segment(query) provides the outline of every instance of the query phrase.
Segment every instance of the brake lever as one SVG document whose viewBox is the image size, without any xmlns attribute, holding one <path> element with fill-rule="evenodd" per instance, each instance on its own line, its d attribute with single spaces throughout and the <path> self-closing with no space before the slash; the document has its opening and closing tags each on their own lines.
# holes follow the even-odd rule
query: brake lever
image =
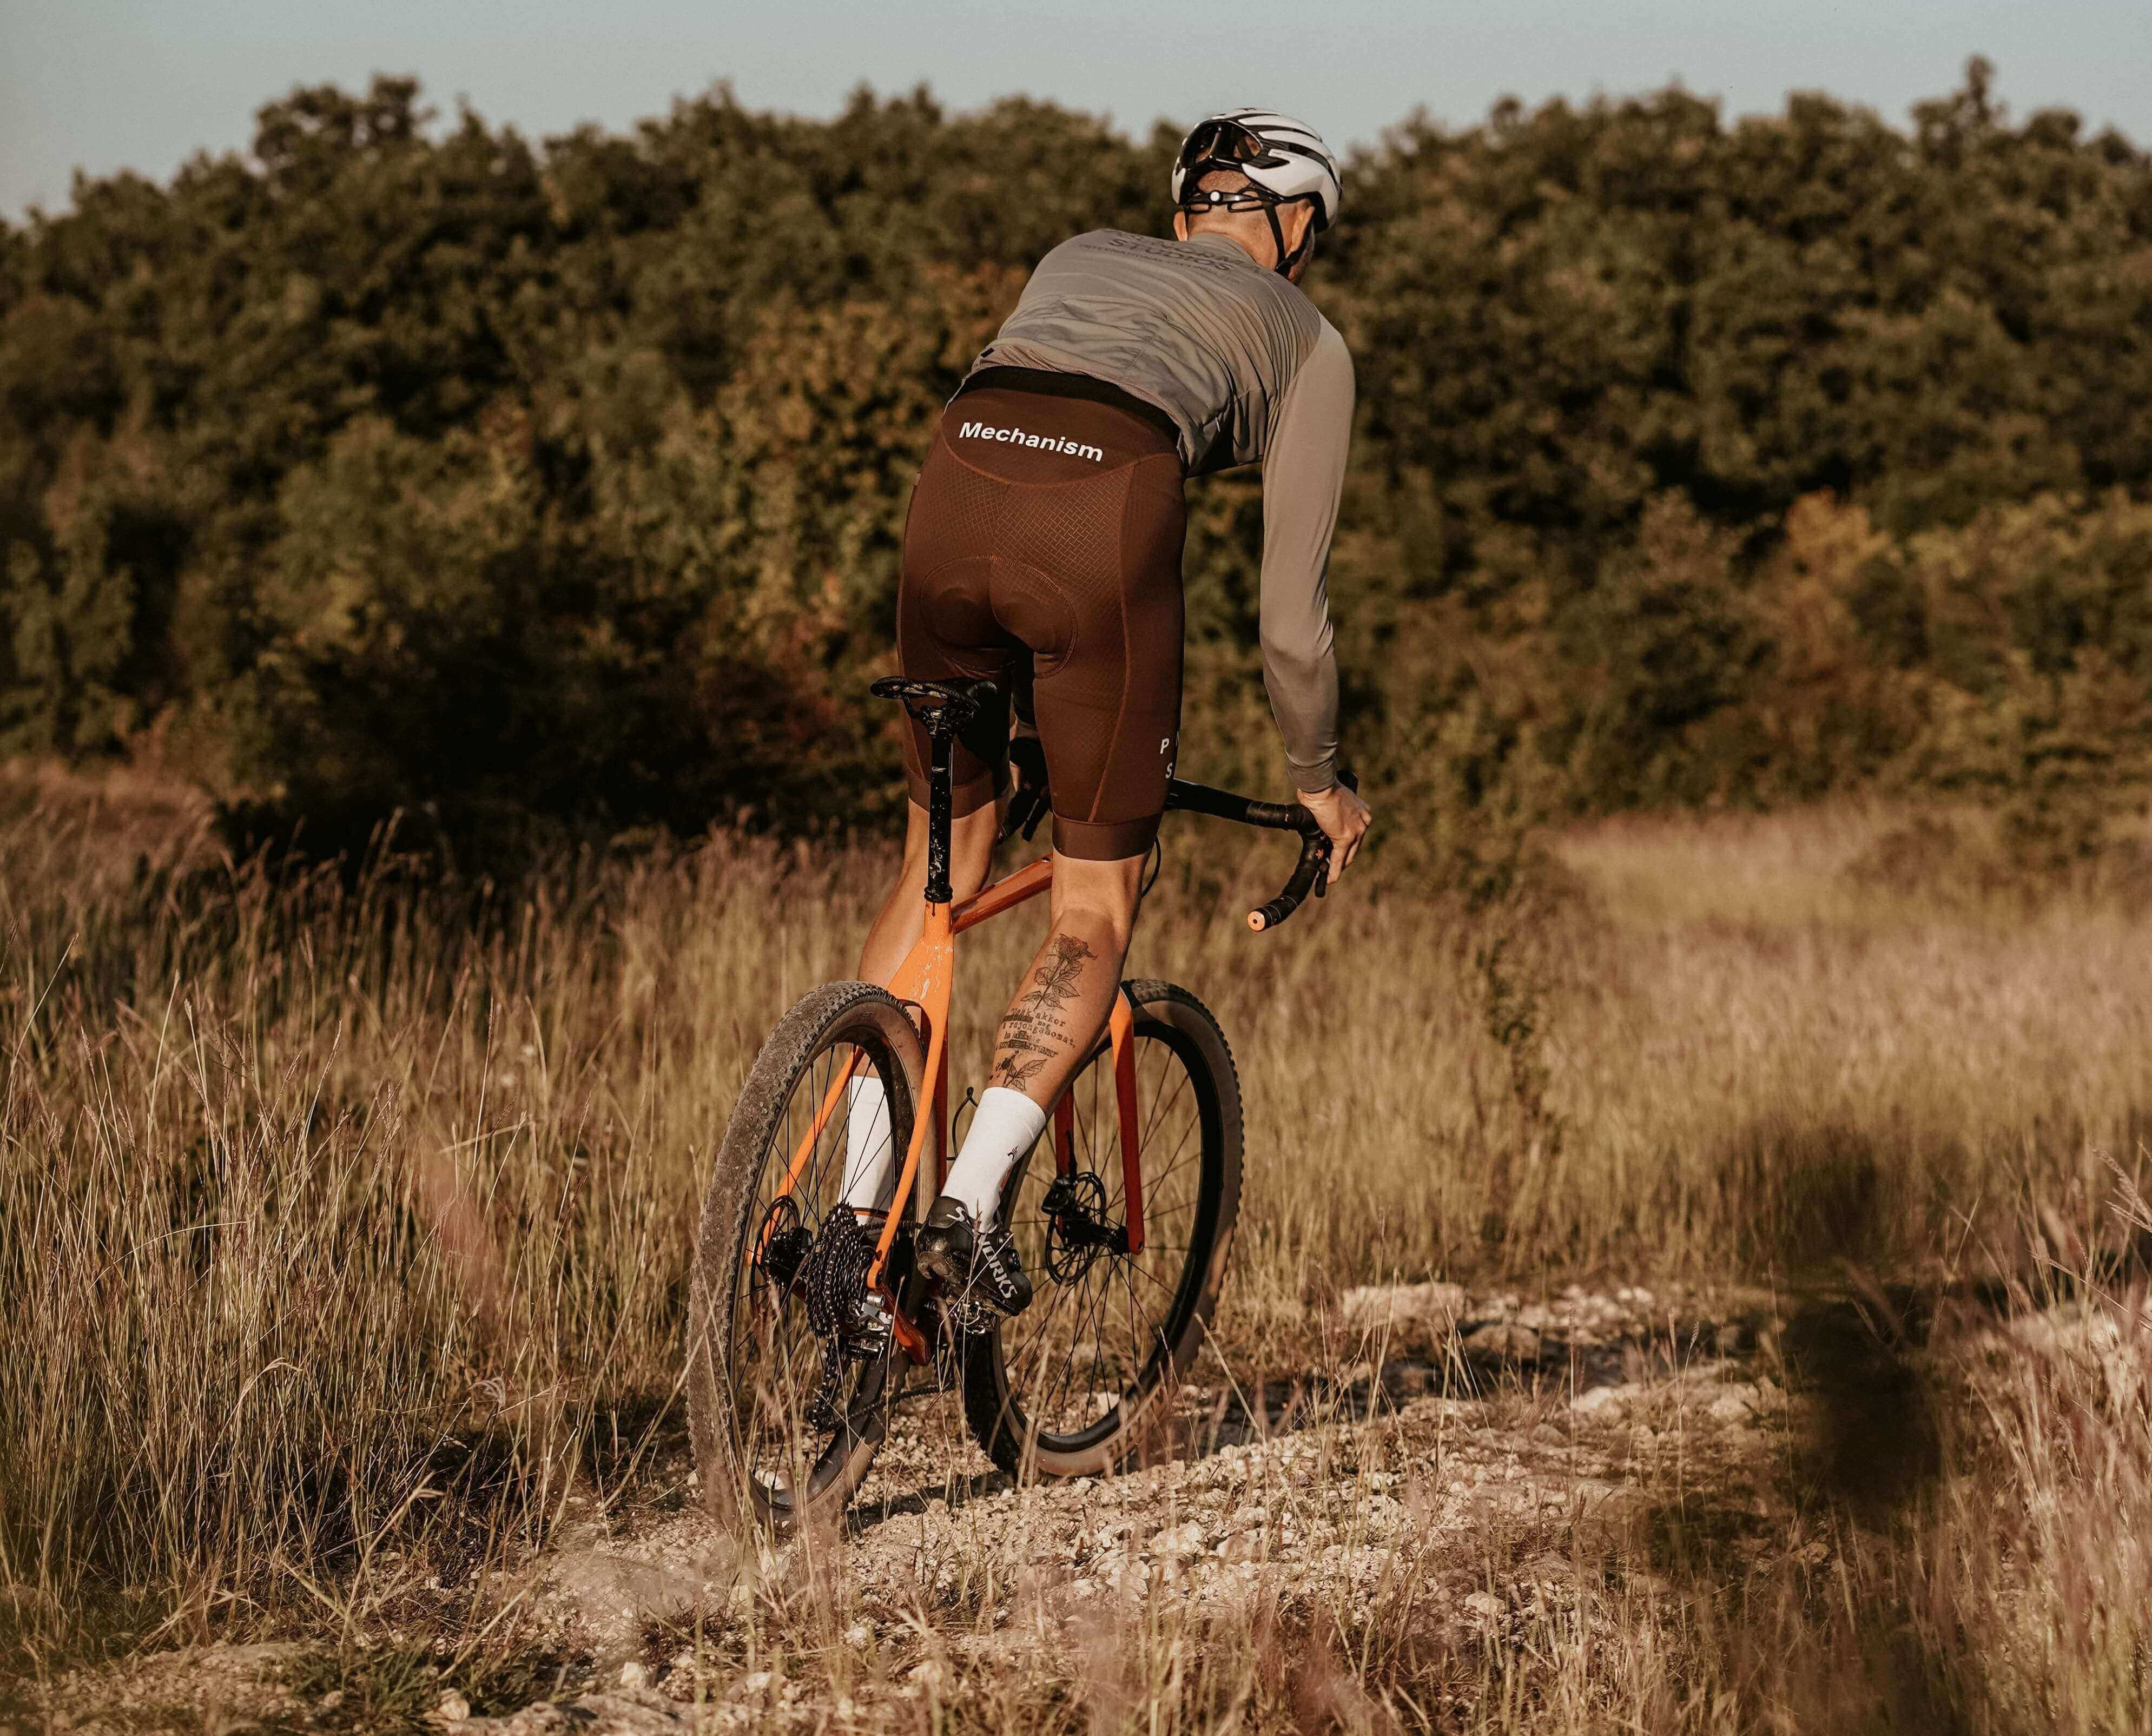
<svg viewBox="0 0 2152 1736">
<path fill-rule="evenodd" d="M 1315 895 L 1318 899 L 1326 898 L 1330 881 L 1329 865 L 1335 843 L 1326 835 L 1322 848 L 1321 871 L 1315 883 Z M 1357 794 L 1358 790 L 1358 780 L 1356 774 L 1348 767 L 1339 766 L 1336 772 L 1337 782 Z"/>
</svg>

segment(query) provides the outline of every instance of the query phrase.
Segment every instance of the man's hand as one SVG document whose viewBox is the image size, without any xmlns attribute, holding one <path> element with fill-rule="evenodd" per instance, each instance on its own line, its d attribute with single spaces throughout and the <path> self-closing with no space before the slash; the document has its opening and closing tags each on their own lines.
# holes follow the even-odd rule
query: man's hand
<svg viewBox="0 0 2152 1736">
<path fill-rule="evenodd" d="M 1373 820 L 1370 808 L 1355 792 L 1341 783 L 1322 793 L 1298 792 L 1298 800 L 1309 810 L 1333 842 L 1325 885 L 1336 881 L 1349 865 Z"/>
<path fill-rule="evenodd" d="M 1048 769 L 1042 744 L 1035 733 L 1019 723 L 1012 735 L 1009 759 L 1016 778 L 1002 819 L 1001 839 L 1005 840 L 1020 831 L 1028 842 L 1048 808 Z"/>
</svg>

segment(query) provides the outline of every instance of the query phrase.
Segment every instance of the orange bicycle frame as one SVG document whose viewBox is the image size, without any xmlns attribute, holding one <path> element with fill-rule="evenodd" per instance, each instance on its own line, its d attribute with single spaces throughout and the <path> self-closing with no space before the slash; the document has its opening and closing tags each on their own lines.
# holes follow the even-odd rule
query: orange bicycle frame
<svg viewBox="0 0 2152 1736">
<path fill-rule="evenodd" d="M 953 988 L 957 936 L 1049 890 L 1053 867 L 1049 858 L 1033 862 L 958 903 L 927 905 L 925 932 L 887 986 L 893 995 L 913 1008 L 926 1045 L 926 1079 L 930 1082 L 931 1112 L 916 1119 L 869 1281 L 877 1283 L 915 1187 L 930 1132 L 935 1142 L 936 1189 L 946 1177 L 950 1157 L 947 1032 Z M 1131 1252 L 1142 1246 L 1140 1155 L 1138 1145 L 1133 1019 L 1125 994 L 1116 996 L 1108 1028 L 1114 1060 Z M 1073 1099 L 1065 1089 L 1053 1110 L 1057 1168 L 1073 1168 Z"/>
<path fill-rule="evenodd" d="M 962 901 L 927 903 L 924 932 L 886 987 L 911 1009 L 926 1046 L 926 1106 L 916 1119 L 868 1282 L 877 1286 L 918 1179 L 930 1135 L 933 1141 L 937 1191 L 950 1164 L 947 1033 L 954 985 L 957 936 L 1049 890 L 1053 877 L 1049 857 L 1021 868 Z M 1133 1013 L 1125 993 L 1116 996 L 1108 1023 L 1124 1170 L 1129 1251 L 1140 1251 L 1144 1242 L 1141 1154 L 1139 1142 Z M 831 1082 L 789 1165 L 779 1195 L 789 1195 L 798 1185 L 864 1058 L 857 1053 Z M 1055 1162 L 1062 1173 L 1073 1171 L 1073 1100 L 1066 1089 L 1053 1110 Z"/>
<path fill-rule="evenodd" d="M 949 870 L 952 826 L 950 751 L 956 729 L 972 715 L 970 701 L 952 688 L 898 681 L 876 683 L 876 693 L 911 702 L 922 695 L 940 700 L 942 708 L 919 716 L 931 739 L 925 922 L 922 934 L 886 987 L 911 1010 L 926 1046 L 924 1083 L 929 1101 L 916 1117 L 901 1170 L 866 1281 L 891 1302 L 896 1338 L 913 1360 L 924 1361 L 929 1347 L 882 1284 L 883 1272 L 914 1192 L 930 1134 L 935 1145 L 936 1191 L 946 1178 L 950 1159 L 947 1038 L 958 934 L 1048 891 L 1052 880 L 1051 858 L 1035 861 L 960 901 L 952 898 Z M 1132 1010 L 1125 992 L 1116 995 L 1108 1023 L 1123 1158 L 1129 1251 L 1140 1251 L 1144 1237 Z M 857 1050 L 828 1087 L 804 1136 L 791 1156 L 778 1197 L 793 1193 L 864 1058 Z M 1073 1170 L 1073 1104 L 1067 1088 L 1053 1109 L 1057 1168 L 1065 1174 Z"/>
</svg>

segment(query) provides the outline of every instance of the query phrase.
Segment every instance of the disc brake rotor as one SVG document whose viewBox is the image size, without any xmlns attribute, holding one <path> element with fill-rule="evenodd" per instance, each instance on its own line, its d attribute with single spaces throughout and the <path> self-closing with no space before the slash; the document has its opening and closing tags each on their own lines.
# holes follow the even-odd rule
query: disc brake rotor
<svg viewBox="0 0 2152 1736">
<path fill-rule="evenodd" d="M 1054 1281 L 1065 1286 L 1081 1281 L 1100 1252 L 1114 1244 L 1117 1231 L 1104 1221 L 1105 1190 L 1099 1176 L 1089 1170 L 1077 1170 L 1057 1176 L 1043 1197 L 1042 1206 L 1048 1220 L 1044 1262 Z"/>
</svg>

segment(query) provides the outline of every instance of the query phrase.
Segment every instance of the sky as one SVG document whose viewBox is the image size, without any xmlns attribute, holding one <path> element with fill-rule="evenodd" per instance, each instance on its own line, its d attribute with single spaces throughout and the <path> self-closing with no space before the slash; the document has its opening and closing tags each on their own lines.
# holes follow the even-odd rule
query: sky
<svg viewBox="0 0 2152 1736">
<path fill-rule="evenodd" d="M 464 99 L 485 118 L 540 139 L 590 120 L 617 130 L 727 79 L 748 106 L 826 116 L 862 81 L 887 94 L 926 84 L 953 109 L 1020 92 L 1110 118 L 1127 133 L 1245 102 L 1276 107 L 1311 121 L 1337 145 L 1369 142 L 1417 108 L 1454 125 L 1477 120 L 1499 97 L 1619 95 L 1679 83 L 1723 100 L 1728 115 L 1777 110 L 1789 89 L 1825 89 L 1902 123 L 1912 102 L 1953 89 L 1973 53 L 1995 62 L 2000 96 L 2018 114 L 2058 104 L 2152 144 L 2152 0 L 1242 0 L 1209 11 L 1147 0 L 772 0 L 754 6 L 679 0 L 0 0 L 0 217 L 67 208 L 73 172 L 131 169 L 164 180 L 195 152 L 244 149 L 257 106 L 302 84 L 361 86 L 375 72 L 416 74 L 444 115 Z"/>
</svg>

